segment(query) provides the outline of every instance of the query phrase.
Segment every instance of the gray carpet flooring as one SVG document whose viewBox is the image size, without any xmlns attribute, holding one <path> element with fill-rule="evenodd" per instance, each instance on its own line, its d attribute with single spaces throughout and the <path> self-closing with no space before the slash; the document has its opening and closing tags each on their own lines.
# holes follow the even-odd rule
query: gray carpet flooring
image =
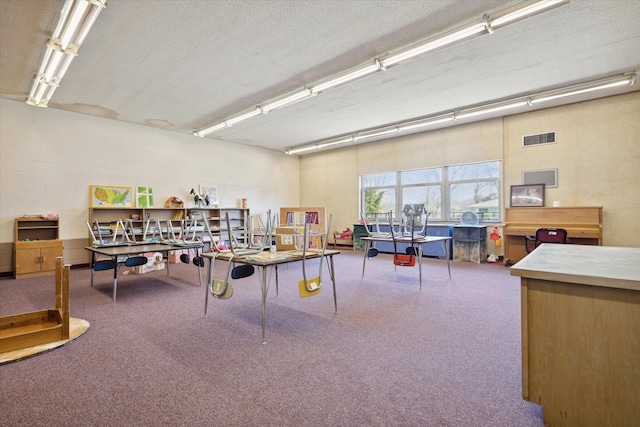
<svg viewBox="0 0 640 427">
<path fill-rule="evenodd" d="M 275 277 L 271 277 L 267 305 L 267 344 L 261 344 L 261 301 L 258 275 L 234 281 L 234 296 L 227 300 L 210 299 L 207 318 L 203 316 L 205 288 L 199 285 L 196 266 L 171 263 L 171 275 L 159 272 L 136 276 L 120 276 L 117 303 L 112 302 L 112 272 L 96 272 L 96 287 L 90 287 L 90 269 L 71 269 L 71 315 L 90 321 L 91 328 L 78 339 L 48 353 L 0 366 L 0 425 L 5 426 L 477 426 L 542 427 L 542 408 L 521 399 L 520 294 L 519 280 L 502 265 L 452 262 L 452 279 L 448 278 L 445 261 L 425 258 L 423 288 L 419 289 L 417 268 L 394 268 L 390 255 L 383 254 L 369 261 L 362 280 L 362 253 L 346 251 L 335 257 L 338 305 L 336 314 L 327 270 L 323 274 L 323 291 L 317 296 L 301 299 L 296 286 L 302 275 L 299 263 L 279 268 L 280 296 L 275 293 Z M 0 316 L 54 307 L 54 277 L 18 280 L 0 279 Z M 219 262 L 216 275 L 222 278 L 225 266 Z"/>
</svg>

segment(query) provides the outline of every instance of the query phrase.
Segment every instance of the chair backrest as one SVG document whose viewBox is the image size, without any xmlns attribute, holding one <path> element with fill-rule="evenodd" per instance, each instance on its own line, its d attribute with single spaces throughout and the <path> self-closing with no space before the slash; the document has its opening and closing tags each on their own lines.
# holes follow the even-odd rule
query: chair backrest
<svg viewBox="0 0 640 427">
<path fill-rule="evenodd" d="M 562 244 L 567 243 L 567 230 L 560 228 L 540 228 L 536 230 L 535 243 L 535 247 L 542 243 L 557 243 Z"/>
<path fill-rule="evenodd" d="M 398 253 L 397 246 L 396 235 L 392 230 L 391 237 L 393 242 L 394 248 L 394 254 L 393 259 L 394 265 L 399 266 L 414 266 L 415 264 L 417 251 L 414 245 L 414 218 L 413 214 L 411 214 L 408 221 L 410 222 L 410 228 L 411 246 L 407 249 L 405 254 Z M 390 224 L 390 228 L 393 230 L 393 219 L 391 215 Z M 398 233 L 398 237 L 402 236 Z"/>
</svg>

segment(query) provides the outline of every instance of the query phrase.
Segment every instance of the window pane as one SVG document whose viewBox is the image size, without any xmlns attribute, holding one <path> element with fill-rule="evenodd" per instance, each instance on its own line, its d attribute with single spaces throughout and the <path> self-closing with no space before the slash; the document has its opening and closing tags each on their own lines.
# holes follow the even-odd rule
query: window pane
<svg viewBox="0 0 640 427">
<path fill-rule="evenodd" d="M 364 193 L 364 199 L 365 213 L 368 218 L 371 214 L 378 213 L 385 213 L 391 210 L 395 210 L 395 189 L 366 189 Z"/>
<path fill-rule="evenodd" d="M 425 213 L 430 211 L 430 218 L 442 218 L 441 186 L 427 186 L 407 187 L 402 189 L 402 207 L 406 204 L 424 204 L 425 208 Z"/>
<path fill-rule="evenodd" d="M 463 212 L 469 210 L 478 213 L 481 221 L 498 221 L 499 199 L 498 183 L 494 181 L 479 181 L 479 182 L 456 184 L 450 185 L 450 219 L 459 219 Z"/>
<path fill-rule="evenodd" d="M 424 169 L 420 170 L 408 171 L 401 172 L 401 184 L 404 185 L 410 184 L 429 183 L 438 183 L 442 181 L 442 168 L 433 168 L 431 169 Z"/>
<path fill-rule="evenodd" d="M 486 163 L 471 164 L 467 165 L 451 166 L 448 168 L 449 178 L 450 181 L 454 181 L 476 179 L 499 178 L 500 174 L 500 162 L 488 162 Z"/>
<path fill-rule="evenodd" d="M 362 176 L 361 184 L 362 188 L 372 187 L 389 186 L 395 186 L 396 182 L 396 172 L 391 172 L 389 173 L 385 173 L 365 175 Z"/>
</svg>

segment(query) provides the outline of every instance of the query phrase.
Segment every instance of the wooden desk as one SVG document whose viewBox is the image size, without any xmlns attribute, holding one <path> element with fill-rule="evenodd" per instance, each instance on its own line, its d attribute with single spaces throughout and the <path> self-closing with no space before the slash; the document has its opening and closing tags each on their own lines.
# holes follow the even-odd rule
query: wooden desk
<svg viewBox="0 0 640 427">
<path fill-rule="evenodd" d="M 425 236 L 420 238 L 414 238 L 413 242 L 418 249 L 418 254 L 417 258 L 419 271 L 419 278 L 420 290 L 422 285 L 422 270 L 421 266 L 423 251 L 423 245 L 435 242 L 441 242 L 446 257 L 449 276 L 451 280 L 449 246 L 448 242 L 452 240 L 452 237 L 448 236 Z M 375 247 L 376 242 L 393 242 L 392 237 L 367 236 L 360 239 L 365 243 L 362 276 L 363 278 L 367 259 L 368 251 L 370 247 Z M 395 240 L 397 244 L 411 244 L 412 240 L 410 237 L 396 237 Z"/>
<path fill-rule="evenodd" d="M 534 236 L 537 228 L 564 228 L 568 233 L 568 237 L 571 244 L 591 245 L 602 245 L 602 207 L 520 207 L 506 209 L 503 247 L 504 245 L 504 261 L 506 265 L 514 264 L 525 257 L 527 253 L 525 247 L 525 236 Z"/>
<path fill-rule="evenodd" d="M 549 426 L 610 427 L 637 426 L 640 419 L 640 248 L 624 248 L 593 246 L 543 244 L 511 268 L 511 274 L 521 276 L 522 344 L 522 380 L 523 398 L 543 406 L 543 421 Z"/>
<path fill-rule="evenodd" d="M 93 284 L 94 266 L 98 256 L 108 257 L 111 258 L 115 266 L 113 276 L 113 301 L 116 303 L 118 263 L 123 263 L 122 258 L 144 253 L 149 253 L 159 252 L 163 254 L 167 257 L 168 253 L 172 251 L 190 249 L 195 249 L 197 255 L 198 250 L 204 246 L 201 242 L 196 242 L 192 244 L 151 243 L 145 244 L 130 244 L 119 246 L 90 246 L 84 248 L 92 253 L 91 268 L 92 268 L 91 277 L 91 287 Z M 169 263 L 167 263 L 166 274 L 169 275 Z M 200 266 L 198 271 L 200 275 Z M 202 280 L 200 276 L 200 284 Z"/>
<path fill-rule="evenodd" d="M 303 261 L 302 257 L 298 255 L 283 259 L 261 260 L 260 261 L 247 259 L 243 256 L 234 256 L 230 253 L 220 253 L 208 252 L 201 255 L 209 260 L 209 270 L 205 292 L 205 304 L 204 313 L 206 318 L 210 287 L 214 277 L 214 268 L 216 259 L 224 260 L 228 262 L 232 259 L 232 263 L 237 263 L 257 266 L 260 273 L 260 282 L 262 294 L 262 344 L 266 343 L 265 331 L 266 329 L 266 314 L 267 280 L 266 271 L 268 267 L 273 266 L 276 270 L 276 292 L 278 292 L 278 286 L 277 265 Z M 335 280 L 335 274 L 333 258 L 334 255 L 340 254 L 340 251 L 326 249 L 324 255 L 328 260 L 328 266 L 330 277 L 332 284 L 335 310 L 337 313 L 337 302 Z M 307 252 L 306 259 L 320 258 L 321 254 L 317 252 Z M 278 252 L 279 253 L 288 253 L 288 251 Z"/>
</svg>

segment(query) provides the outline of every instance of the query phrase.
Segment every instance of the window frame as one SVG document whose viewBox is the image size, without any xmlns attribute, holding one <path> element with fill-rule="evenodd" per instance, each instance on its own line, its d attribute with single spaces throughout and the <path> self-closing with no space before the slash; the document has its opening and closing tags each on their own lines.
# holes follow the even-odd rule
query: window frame
<svg viewBox="0 0 640 427">
<path fill-rule="evenodd" d="M 370 217 L 365 210 L 365 195 L 368 190 L 382 190 L 395 189 L 395 205 L 393 209 L 393 216 L 398 217 L 398 212 L 402 212 L 404 204 L 403 197 L 403 191 L 408 188 L 435 187 L 440 187 L 440 205 L 441 215 L 437 217 L 430 217 L 430 222 L 443 223 L 458 222 L 461 214 L 456 215 L 452 210 L 451 201 L 452 186 L 460 184 L 487 183 L 496 188 L 498 204 L 496 213 L 489 212 L 486 216 L 479 213 L 480 223 L 491 224 L 500 223 L 502 216 L 503 197 L 502 186 L 502 160 L 496 160 L 484 161 L 417 169 L 413 169 L 364 174 L 360 175 L 359 181 L 360 193 L 360 213 L 365 215 L 370 220 L 375 219 L 375 215 Z M 477 178 L 450 179 L 449 173 L 452 168 L 459 168 L 469 166 L 485 164 L 489 165 L 494 163 L 497 168 L 497 178 L 492 176 Z M 419 171 L 432 171 L 440 170 L 440 181 L 432 181 L 428 179 L 424 182 L 413 182 L 402 185 L 402 174 L 406 172 Z M 388 184 L 376 186 L 363 186 L 364 178 L 385 174 L 395 174 L 395 184 Z"/>
</svg>

